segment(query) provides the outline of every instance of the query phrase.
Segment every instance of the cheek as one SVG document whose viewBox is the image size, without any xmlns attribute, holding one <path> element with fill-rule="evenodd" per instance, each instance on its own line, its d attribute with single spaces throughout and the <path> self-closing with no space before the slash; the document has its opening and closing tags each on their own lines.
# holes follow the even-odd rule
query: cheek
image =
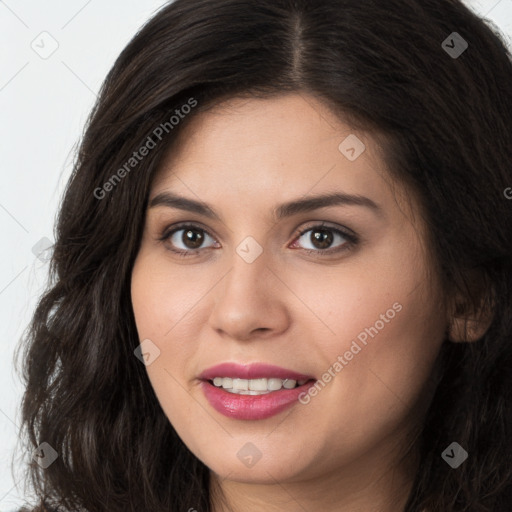
<svg viewBox="0 0 512 512">
<path fill-rule="evenodd" d="M 297 295 L 304 297 L 306 302 L 313 305 L 314 311 L 321 322 L 311 322 L 309 338 L 316 341 L 315 357 L 323 362 L 323 379 L 330 382 L 317 395 L 318 415 L 327 403 L 331 403 L 332 425 L 343 425 L 350 410 L 350 423 L 358 423 L 364 430 L 373 428 L 367 420 L 370 411 L 373 419 L 384 428 L 400 420 L 419 398 L 428 380 L 444 337 L 446 318 L 439 284 L 429 279 L 419 251 L 400 249 L 400 244 L 391 244 L 378 255 L 372 254 L 365 264 L 349 269 L 345 266 L 342 274 L 335 274 L 338 270 L 328 270 L 324 277 L 304 273 L 297 282 Z"/>
<path fill-rule="evenodd" d="M 196 316 L 194 308 L 203 293 L 200 284 L 191 280 L 186 272 L 170 273 L 168 264 L 161 258 L 157 258 L 141 250 L 134 264 L 131 282 L 131 298 L 138 335 L 140 341 L 148 339 L 159 349 L 159 355 L 145 368 L 157 398 L 169 419 L 173 424 L 176 418 L 187 418 L 192 409 L 189 392 L 183 386 L 183 374 L 192 375 L 192 370 L 187 366 L 197 351 L 197 338 L 191 331 L 201 325 Z"/>
<path fill-rule="evenodd" d="M 134 265 L 131 282 L 131 298 L 139 340 L 150 339 L 160 350 L 159 358 L 145 368 L 158 396 L 180 396 L 178 382 L 187 387 L 195 382 L 198 371 L 197 363 L 200 353 L 201 333 L 208 320 L 208 295 L 222 276 L 219 270 L 206 267 L 200 272 L 192 264 L 179 267 L 170 264 L 166 258 L 151 251 L 142 249 Z M 183 409 L 183 403 L 179 406 Z"/>
<path fill-rule="evenodd" d="M 418 269 L 409 261 L 386 249 L 360 258 L 355 257 L 336 267 L 320 267 L 297 272 L 293 280 L 291 275 L 289 279 L 293 284 L 294 292 L 308 308 L 303 308 L 302 320 L 298 317 L 302 327 L 311 331 L 310 337 L 332 357 L 349 349 L 352 341 L 358 339 L 362 345 L 375 337 L 382 338 L 392 330 L 392 326 L 404 322 L 414 324 L 418 319 L 414 311 L 410 315 L 403 309 L 419 309 L 419 314 L 428 313 L 424 304 L 416 304 L 420 300 L 431 301 L 432 297 L 416 298 L 415 291 L 420 292 L 425 285 L 422 269 Z"/>
<path fill-rule="evenodd" d="M 171 344 L 175 333 L 181 330 L 199 328 L 197 321 L 197 313 L 201 310 L 198 306 L 207 293 L 210 287 L 208 282 L 198 277 L 197 273 L 193 271 L 191 266 L 171 272 L 171 266 L 164 257 L 153 256 L 149 251 L 140 253 L 134 265 L 131 283 L 131 299 L 138 332 L 141 339 L 145 337 L 163 342 L 165 347 Z"/>
<path fill-rule="evenodd" d="M 388 323 L 376 321 L 363 329 L 365 344 L 355 340 L 362 349 L 341 372 L 342 378 L 338 382 L 340 394 L 345 397 L 355 420 L 360 427 L 359 436 L 374 439 L 383 434 L 393 432 L 408 416 L 413 421 L 421 420 L 424 409 L 428 404 L 425 399 L 431 387 L 429 380 L 443 340 L 444 328 L 444 319 L 443 312 L 434 307 L 430 308 L 422 298 L 421 293 L 411 295 L 407 294 L 399 296 L 397 301 L 402 307 Z M 344 412 L 340 409 L 338 412 L 341 417 Z"/>
</svg>

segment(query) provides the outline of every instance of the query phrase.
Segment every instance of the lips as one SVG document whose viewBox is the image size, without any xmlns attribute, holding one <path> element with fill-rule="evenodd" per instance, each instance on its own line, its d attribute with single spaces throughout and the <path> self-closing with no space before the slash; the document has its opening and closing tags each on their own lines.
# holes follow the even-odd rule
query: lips
<svg viewBox="0 0 512 512">
<path fill-rule="evenodd" d="M 202 380 L 212 380 L 216 377 L 227 377 L 244 379 L 274 378 L 295 380 L 297 381 L 315 379 L 313 376 L 300 373 L 277 366 L 261 363 L 255 363 L 248 365 L 242 365 L 228 362 L 214 366 L 202 372 L 198 377 Z"/>
<path fill-rule="evenodd" d="M 259 363 L 248 365 L 241 365 L 233 363 L 225 363 L 209 368 L 200 374 L 202 392 L 212 407 L 218 412 L 231 419 L 244 420 L 262 420 L 273 416 L 298 403 L 300 395 L 306 392 L 314 383 L 316 379 L 311 376 L 276 366 Z M 282 389 L 258 395 L 234 394 L 216 386 L 211 382 L 217 377 L 252 380 L 257 379 L 286 379 L 305 382 L 301 385 L 292 389 Z"/>
</svg>

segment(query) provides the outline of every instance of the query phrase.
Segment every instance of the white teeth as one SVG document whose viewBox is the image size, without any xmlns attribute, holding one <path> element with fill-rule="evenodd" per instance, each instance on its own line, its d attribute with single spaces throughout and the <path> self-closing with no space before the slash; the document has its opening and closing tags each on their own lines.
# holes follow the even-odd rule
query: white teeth
<svg viewBox="0 0 512 512">
<path fill-rule="evenodd" d="M 233 386 L 233 379 L 231 378 L 223 378 L 222 381 L 222 387 L 225 389 L 231 389 Z"/>
<path fill-rule="evenodd" d="M 249 385 L 249 389 L 255 391 L 266 391 L 268 390 L 267 385 L 267 380 L 266 378 L 262 378 L 260 379 L 252 379 L 248 381 Z"/>
<path fill-rule="evenodd" d="M 298 385 L 302 385 L 306 383 L 306 379 L 297 381 L 292 379 L 267 378 L 253 379 L 245 379 L 224 377 L 215 377 L 213 380 L 213 385 L 217 387 L 221 387 L 225 390 L 237 394 L 258 395 L 280 390 L 281 388 L 292 389 Z"/>
<path fill-rule="evenodd" d="M 283 380 L 278 378 L 269 378 L 267 386 L 268 386 L 268 390 L 273 391 L 275 391 L 280 390 L 283 384 Z"/>
<path fill-rule="evenodd" d="M 233 390 L 246 391 L 249 389 L 249 381 L 246 379 L 234 378 L 232 381 L 232 388 Z"/>
<path fill-rule="evenodd" d="M 286 389 L 292 389 L 296 387 L 297 381 L 295 380 L 290 379 L 290 380 L 287 379 L 283 381 L 283 387 Z"/>
</svg>

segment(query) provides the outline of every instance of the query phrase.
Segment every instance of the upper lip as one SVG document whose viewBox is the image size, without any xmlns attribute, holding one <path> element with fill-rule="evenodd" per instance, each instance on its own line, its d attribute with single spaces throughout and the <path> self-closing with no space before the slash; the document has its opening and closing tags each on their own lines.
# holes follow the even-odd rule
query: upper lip
<svg viewBox="0 0 512 512">
<path fill-rule="evenodd" d="M 273 365 L 263 363 L 241 364 L 230 362 L 226 362 L 211 367 L 203 371 L 198 377 L 203 380 L 211 380 L 217 377 L 226 377 L 246 379 L 273 378 L 301 380 L 309 380 L 315 378 L 310 375 L 303 374 L 287 369 Z"/>
</svg>

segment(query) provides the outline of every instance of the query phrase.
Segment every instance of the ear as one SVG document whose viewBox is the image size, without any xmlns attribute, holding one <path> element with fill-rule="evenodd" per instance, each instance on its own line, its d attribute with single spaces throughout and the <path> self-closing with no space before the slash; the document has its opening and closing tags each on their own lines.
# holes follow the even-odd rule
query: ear
<svg viewBox="0 0 512 512">
<path fill-rule="evenodd" d="M 494 307 L 487 298 L 489 290 L 485 289 L 482 277 L 471 273 L 470 279 L 469 292 L 473 297 L 477 297 L 476 301 L 472 300 L 471 296 L 463 295 L 458 292 L 452 304 L 447 332 L 447 336 L 449 341 L 457 343 L 464 342 L 476 342 L 484 336 L 493 320 L 494 314 Z M 475 302 L 478 302 L 478 306 L 475 306 Z"/>
<path fill-rule="evenodd" d="M 477 319 L 470 317 L 452 317 L 447 333 L 449 341 L 457 343 L 464 342 L 475 342 L 482 338 L 488 329 L 492 321 L 492 318 L 482 319 Z"/>
</svg>

